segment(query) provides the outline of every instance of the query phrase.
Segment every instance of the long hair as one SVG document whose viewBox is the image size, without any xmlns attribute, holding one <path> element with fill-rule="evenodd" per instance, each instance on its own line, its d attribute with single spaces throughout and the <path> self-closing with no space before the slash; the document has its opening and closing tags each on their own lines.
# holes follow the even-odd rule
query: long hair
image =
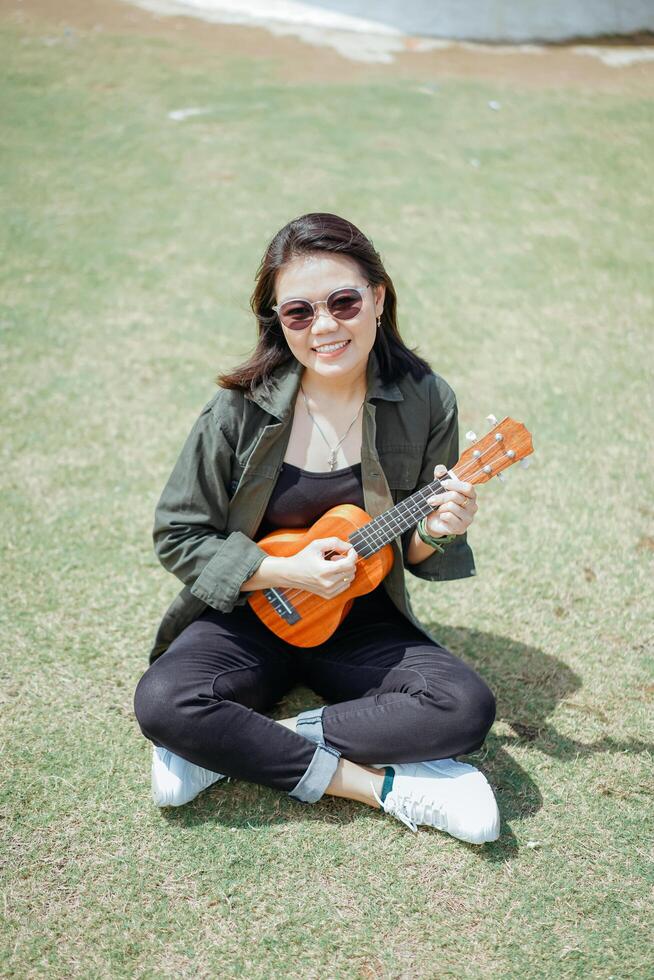
<svg viewBox="0 0 654 980">
<path fill-rule="evenodd" d="M 271 240 L 260 262 L 250 303 L 258 323 L 258 339 L 255 349 L 247 360 L 230 372 L 221 374 L 215 379 L 218 386 L 250 392 L 260 384 L 266 385 L 275 369 L 293 358 L 284 336 L 280 321 L 272 307 L 275 302 L 275 276 L 286 263 L 297 257 L 316 252 L 333 253 L 349 256 L 357 263 L 365 279 L 374 285 L 385 284 L 384 307 L 373 348 L 377 357 L 383 382 L 395 381 L 409 372 L 417 379 L 432 371 L 430 365 L 405 345 L 398 330 L 396 319 L 397 300 L 394 286 L 372 242 L 350 221 L 331 213 L 309 213 L 289 221 Z"/>
</svg>

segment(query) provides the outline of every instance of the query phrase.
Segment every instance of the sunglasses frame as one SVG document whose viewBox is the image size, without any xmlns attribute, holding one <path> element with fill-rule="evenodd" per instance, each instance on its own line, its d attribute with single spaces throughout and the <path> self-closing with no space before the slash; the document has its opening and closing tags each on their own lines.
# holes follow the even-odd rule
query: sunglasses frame
<svg viewBox="0 0 654 980">
<path fill-rule="evenodd" d="M 289 330 L 304 330 L 310 328 L 315 321 L 318 315 L 317 307 L 323 305 L 328 311 L 328 302 L 333 295 L 344 290 L 353 290 L 359 293 L 362 303 L 362 307 L 365 297 L 365 291 L 373 284 L 369 282 L 364 286 L 359 286 L 345 285 L 332 290 L 324 300 L 320 300 L 314 303 L 303 297 L 292 297 L 282 303 L 271 307 L 275 312 L 281 324 Z M 309 323 L 300 327 L 290 327 L 283 323 L 280 314 L 280 307 L 292 302 L 300 302 L 308 304 L 312 309 L 313 313 L 313 317 Z M 348 318 L 340 318 L 331 313 L 330 316 L 334 316 L 337 320 L 343 319 L 346 323 Z M 352 317 L 348 319 L 353 319 L 356 317 Z"/>
</svg>

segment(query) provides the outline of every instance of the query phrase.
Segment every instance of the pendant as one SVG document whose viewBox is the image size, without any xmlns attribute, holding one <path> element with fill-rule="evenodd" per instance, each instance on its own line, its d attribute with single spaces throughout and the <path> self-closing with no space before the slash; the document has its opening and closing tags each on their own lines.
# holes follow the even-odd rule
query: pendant
<svg viewBox="0 0 654 980">
<path fill-rule="evenodd" d="M 330 471 L 334 471 L 336 464 L 336 454 L 337 453 L 333 452 L 330 454 L 329 461 Z"/>
</svg>

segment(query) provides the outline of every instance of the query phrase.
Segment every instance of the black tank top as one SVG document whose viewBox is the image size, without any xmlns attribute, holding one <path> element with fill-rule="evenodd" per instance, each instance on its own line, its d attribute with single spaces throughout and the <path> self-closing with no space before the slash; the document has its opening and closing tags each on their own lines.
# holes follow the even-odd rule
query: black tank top
<svg viewBox="0 0 654 980">
<path fill-rule="evenodd" d="M 305 528 L 310 526 L 330 508 L 339 504 L 348 503 L 364 508 L 361 468 L 361 463 L 329 472 L 314 472 L 305 470 L 284 462 L 257 534 L 261 537 L 281 527 L 296 528 Z"/>
<path fill-rule="evenodd" d="M 329 509 L 339 504 L 350 503 L 365 509 L 363 493 L 361 467 L 360 463 L 329 472 L 314 472 L 305 470 L 284 462 L 257 533 L 259 539 L 279 528 L 308 528 Z M 399 615 L 381 583 L 370 593 L 356 598 L 348 618 L 356 613 L 368 616 Z"/>
</svg>

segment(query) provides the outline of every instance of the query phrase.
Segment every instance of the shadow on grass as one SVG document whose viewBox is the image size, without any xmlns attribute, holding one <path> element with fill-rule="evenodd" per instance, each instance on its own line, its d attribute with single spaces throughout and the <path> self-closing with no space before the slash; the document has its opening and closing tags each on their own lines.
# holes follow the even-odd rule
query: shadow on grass
<svg viewBox="0 0 654 980">
<path fill-rule="evenodd" d="M 621 739 L 605 736 L 591 743 L 585 743 L 558 733 L 547 720 L 561 701 L 582 687 L 582 681 L 567 665 L 537 648 L 528 646 L 505 637 L 474 630 L 430 624 L 429 629 L 446 647 L 472 665 L 495 693 L 497 701 L 497 721 L 504 721 L 512 728 L 514 735 L 489 736 L 486 745 L 509 746 L 527 742 L 551 757 L 564 761 L 605 752 L 644 752 L 654 750 L 654 745 L 638 739 Z M 606 720 L 601 706 L 587 705 L 583 710 L 601 721 Z"/>
<path fill-rule="evenodd" d="M 502 834 L 497 842 L 481 847 L 460 843 L 487 861 L 500 864 L 517 856 L 519 845 L 510 822 L 524 819 L 541 809 L 542 797 L 537 785 L 506 749 L 527 743 L 553 758 L 563 761 L 605 752 L 633 752 L 654 751 L 654 746 L 636 739 L 615 739 L 608 735 L 588 744 L 558 733 L 547 720 L 561 701 L 581 688 L 582 681 L 567 665 L 540 650 L 501 636 L 460 627 L 444 626 L 432 623 L 428 628 L 442 644 L 474 667 L 495 693 L 497 701 L 497 721 L 504 721 L 512 728 L 513 735 L 490 733 L 482 749 L 465 759 L 482 768 L 495 790 L 502 817 Z M 239 780 L 225 784 L 222 780 L 190 804 L 177 810 L 162 810 L 162 816 L 171 823 L 188 826 L 211 821 L 235 828 L 293 825 L 301 822 L 342 825 L 361 818 L 362 810 L 358 803 L 325 797 L 318 807 L 303 805 L 274 790 Z M 307 687 L 297 686 L 269 713 L 276 718 L 289 717 L 308 707 L 326 703 Z M 601 707 L 584 709 L 602 720 Z"/>
<path fill-rule="evenodd" d="M 517 854 L 518 844 L 511 827 L 511 820 L 521 820 L 538 811 L 542 804 L 542 796 L 536 784 L 506 749 L 526 743 L 555 759 L 565 761 L 607 752 L 652 752 L 654 746 L 638 739 L 617 739 L 607 735 L 588 744 L 559 733 L 547 720 L 558 704 L 582 687 L 581 678 L 564 663 L 538 649 L 505 637 L 470 629 L 430 623 L 428 628 L 440 642 L 475 668 L 494 692 L 497 700 L 497 721 L 503 721 L 512 729 L 513 735 L 490 733 L 482 750 L 467 757 L 468 761 L 481 767 L 495 789 L 502 818 L 502 834 L 497 842 L 475 850 L 487 860 L 501 862 Z M 603 721 L 604 716 L 600 706 L 583 709 Z"/>
</svg>

